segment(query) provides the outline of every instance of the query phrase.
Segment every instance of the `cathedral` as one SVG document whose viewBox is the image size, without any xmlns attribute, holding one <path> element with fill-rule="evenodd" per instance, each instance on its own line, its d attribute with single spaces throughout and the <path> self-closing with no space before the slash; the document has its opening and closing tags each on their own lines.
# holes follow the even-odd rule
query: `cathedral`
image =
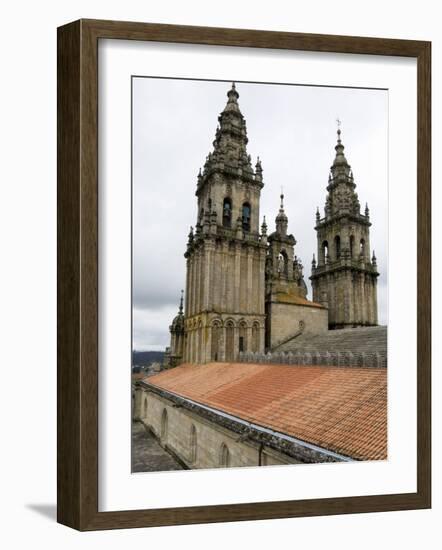
<svg viewBox="0 0 442 550">
<path fill-rule="evenodd" d="M 197 177 L 196 195 L 198 208 L 195 228 L 190 230 L 185 256 L 187 264 L 185 293 L 182 292 L 178 314 L 170 325 L 171 343 L 166 352 L 162 372 L 154 373 L 135 383 L 133 397 L 133 419 L 163 450 L 168 469 L 191 469 L 370 460 L 387 459 L 387 327 L 377 326 L 377 268 L 375 255 L 370 253 L 370 218 L 367 206 L 362 214 L 352 171 L 345 157 L 339 126 L 335 154 L 328 181 L 324 215 L 316 213 L 317 252 L 313 257 L 311 276 L 313 300 L 308 300 L 302 262 L 296 254 L 296 238 L 290 233 L 283 192 L 272 229 L 260 216 L 260 198 L 264 187 L 263 170 L 259 158 L 253 166 L 248 153 L 246 123 L 238 104 L 239 95 L 233 83 L 227 95 L 229 101 L 219 116 L 213 147 Z M 145 452 L 148 471 L 167 467 L 159 464 L 147 446 Z"/>
<path fill-rule="evenodd" d="M 177 315 L 170 326 L 171 342 L 165 353 L 165 368 L 184 363 L 234 362 L 245 352 L 261 353 L 285 350 L 306 336 L 324 335 L 335 329 L 377 326 L 377 267 L 375 254 L 370 253 L 370 219 L 368 205 L 362 215 L 352 171 L 345 156 L 339 126 L 334 160 L 330 170 L 323 218 L 318 209 L 316 213 L 317 253 L 313 256 L 311 276 L 313 300 L 308 300 L 302 262 L 295 253 L 296 239 L 289 231 L 283 193 L 273 232 L 269 232 L 265 218 L 260 219 L 260 198 L 264 185 L 262 164 L 259 157 L 254 165 L 247 151 L 248 138 L 245 119 L 240 111 L 236 87 L 234 83 L 227 94 L 227 104 L 219 116 L 213 147 L 197 177 L 196 193 L 198 213 L 195 228 L 191 227 L 185 252 L 186 264 L 186 284 Z"/>
</svg>

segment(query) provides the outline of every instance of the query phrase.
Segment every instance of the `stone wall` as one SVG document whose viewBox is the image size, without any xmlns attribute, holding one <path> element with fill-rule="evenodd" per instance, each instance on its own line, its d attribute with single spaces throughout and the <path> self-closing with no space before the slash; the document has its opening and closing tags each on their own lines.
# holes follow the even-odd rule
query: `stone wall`
<svg viewBox="0 0 442 550">
<path fill-rule="evenodd" d="M 290 338 L 300 333 L 309 334 L 320 334 L 328 331 L 328 313 L 327 309 L 323 308 L 286 303 L 272 302 L 268 304 L 268 345 L 272 351 Z"/>
<path fill-rule="evenodd" d="M 216 424 L 191 411 L 177 405 L 177 403 L 155 393 L 138 388 L 136 392 L 135 402 L 134 417 L 140 421 L 156 435 L 161 445 L 191 469 L 291 464 L 299 462 L 293 458 Z"/>
</svg>

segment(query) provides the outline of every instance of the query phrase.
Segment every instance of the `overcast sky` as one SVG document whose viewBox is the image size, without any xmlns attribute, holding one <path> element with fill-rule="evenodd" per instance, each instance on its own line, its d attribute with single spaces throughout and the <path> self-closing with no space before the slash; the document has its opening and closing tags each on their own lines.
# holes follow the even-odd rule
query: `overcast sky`
<svg viewBox="0 0 442 550">
<path fill-rule="evenodd" d="M 237 82 L 240 108 L 246 120 L 249 140 L 248 148 L 254 166 L 257 155 L 262 160 L 264 185 L 261 195 L 260 219 L 266 214 L 269 234 L 274 230 L 274 220 L 278 212 L 281 185 L 284 189 L 286 213 L 289 219 L 289 231 L 297 240 L 295 252 L 303 261 L 305 278 L 311 299 L 310 273 L 312 256 L 316 251 L 315 212 L 318 205 L 323 216 L 329 170 L 335 156 L 337 117 L 341 120 L 342 139 L 347 159 L 353 170 L 362 212 L 368 202 L 372 224 L 371 231 L 371 249 L 376 252 L 380 274 L 378 281 L 379 323 L 387 324 L 388 140 L 388 92 L 384 90 L 351 89 Z M 139 350 L 163 350 L 169 343 L 169 325 L 176 314 L 181 290 L 185 285 L 185 263 L 184 254 L 190 225 L 195 225 L 197 213 L 195 192 L 197 174 L 212 146 L 219 114 L 225 106 L 230 82 L 219 81 L 215 82 L 137 77 L 133 79 L 133 348 Z"/>
</svg>

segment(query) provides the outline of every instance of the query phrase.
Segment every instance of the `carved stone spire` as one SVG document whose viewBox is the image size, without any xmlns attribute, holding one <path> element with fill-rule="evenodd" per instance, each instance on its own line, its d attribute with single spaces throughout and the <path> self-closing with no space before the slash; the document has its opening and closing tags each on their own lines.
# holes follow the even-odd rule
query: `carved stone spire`
<svg viewBox="0 0 442 550">
<path fill-rule="evenodd" d="M 179 309 L 179 314 L 183 314 L 183 299 L 184 291 L 182 288 L 181 293 Z"/>
<path fill-rule="evenodd" d="M 336 155 L 331 169 L 332 171 L 332 176 L 334 176 L 337 168 L 340 167 L 344 167 L 348 168 L 348 176 L 350 173 L 350 167 L 345 156 L 344 151 L 345 148 L 341 140 L 341 131 L 338 127 L 337 134 L 337 143 L 335 147 Z"/>
<path fill-rule="evenodd" d="M 368 206 L 365 210 L 365 215 L 362 213 L 352 170 L 345 156 L 341 135 L 340 121 L 338 121 L 336 152 L 328 180 L 325 208 L 325 217 L 321 220 L 317 210 L 315 229 L 317 233 L 317 262 L 313 260 L 311 277 L 314 301 L 328 304 L 329 312 L 329 328 L 333 329 L 347 327 L 377 325 L 377 309 L 376 280 L 378 276 L 376 258 L 370 262 L 370 223 Z"/>
<path fill-rule="evenodd" d="M 288 222 L 288 218 L 285 213 L 284 208 L 284 195 L 281 191 L 280 200 L 281 200 L 279 212 L 276 218 L 276 230 L 278 234 L 282 236 L 286 236 L 287 234 Z"/>
<path fill-rule="evenodd" d="M 197 192 L 202 188 L 209 177 L 214 173 L 220 173 L 240 178 L 244 181 L 256 184 L 261 188 L 263 187 L 262 176 L 262 168 L 259 157 L 254 170 L 252 166 L 251 159 L 247 152 L 248 139 L 247 135 L 246 122 L 241 112 L 238 101 L 239 95 L 233 82 L 231 87 L 227 94 L 228 99 L 225 107 L 218 117 L 218 122 L 213 143 L 213 152 L 209 153 L 205 162 L 202 175 L 198 177 Z"/>
<path fill-rule="evenodd" d="M 337 132 L 337 143 L 335 147 L 336 154 L 330 172 L 327 188 L 328 194 L 326 200 L 326 205 L 325 209 L 326 217 L 332 217 L 336 215 L 347 214 L 360 215 L 360 205 L 357 194 L 355 191 L 356 186 L 351 168 L 344 154 L 344 147 L 341 138 L 340 120 Z"/>
<path fill-rule="evenodd" d="M 184 291 L 182 289 L 181 292 L 180 303 L 178 313 L 175 317 L 172 322 L 172 324 L 170 327 L 170 332 L 173 333 L 183 333 L 184 331 L 184 322 L 183 299 L 183 295 Z"/>
<path fill-rule="evenodd" d="M 267 227 L 266 218 L 264 215 L 263 220 L 261 227 L 261 233 L 262 235 L 266 235 L 267 233 Z"/>
<path fill-rule="evenodd" d="M 234 82 L 232 82 L 231 88 L 227 93 L 228 101 L 225 108 L 223 112 L 233 112 L 238 113 L 242 118 L 242 115 L 240 111 L 238 102 L 239 94 L 236 89 L 236 86 Z"/>
<path fill-rule="evenodd" d="M 263 179 L 262 178 L 263 169 L 262 171 L 262 165 L 259 157 L 258 156 L 257 161 L 255 167 L 255 180 L 260 183 L 262 183 Z"/>
</svg>

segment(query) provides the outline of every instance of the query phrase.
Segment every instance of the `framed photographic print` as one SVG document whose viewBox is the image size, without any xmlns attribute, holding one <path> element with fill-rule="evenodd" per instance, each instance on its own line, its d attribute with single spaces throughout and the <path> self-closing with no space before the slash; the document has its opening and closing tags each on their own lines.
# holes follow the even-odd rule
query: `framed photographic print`
<svg viewBox="0 0 442 550">
<path fill-rule="evenodd" d="M 88 20 L 80 20 L 58 29 L 58 521 L 80 530 L 104 529 L 426 508 L 430 507 L 430 64 L 430 42 Z"/>
</svg>

